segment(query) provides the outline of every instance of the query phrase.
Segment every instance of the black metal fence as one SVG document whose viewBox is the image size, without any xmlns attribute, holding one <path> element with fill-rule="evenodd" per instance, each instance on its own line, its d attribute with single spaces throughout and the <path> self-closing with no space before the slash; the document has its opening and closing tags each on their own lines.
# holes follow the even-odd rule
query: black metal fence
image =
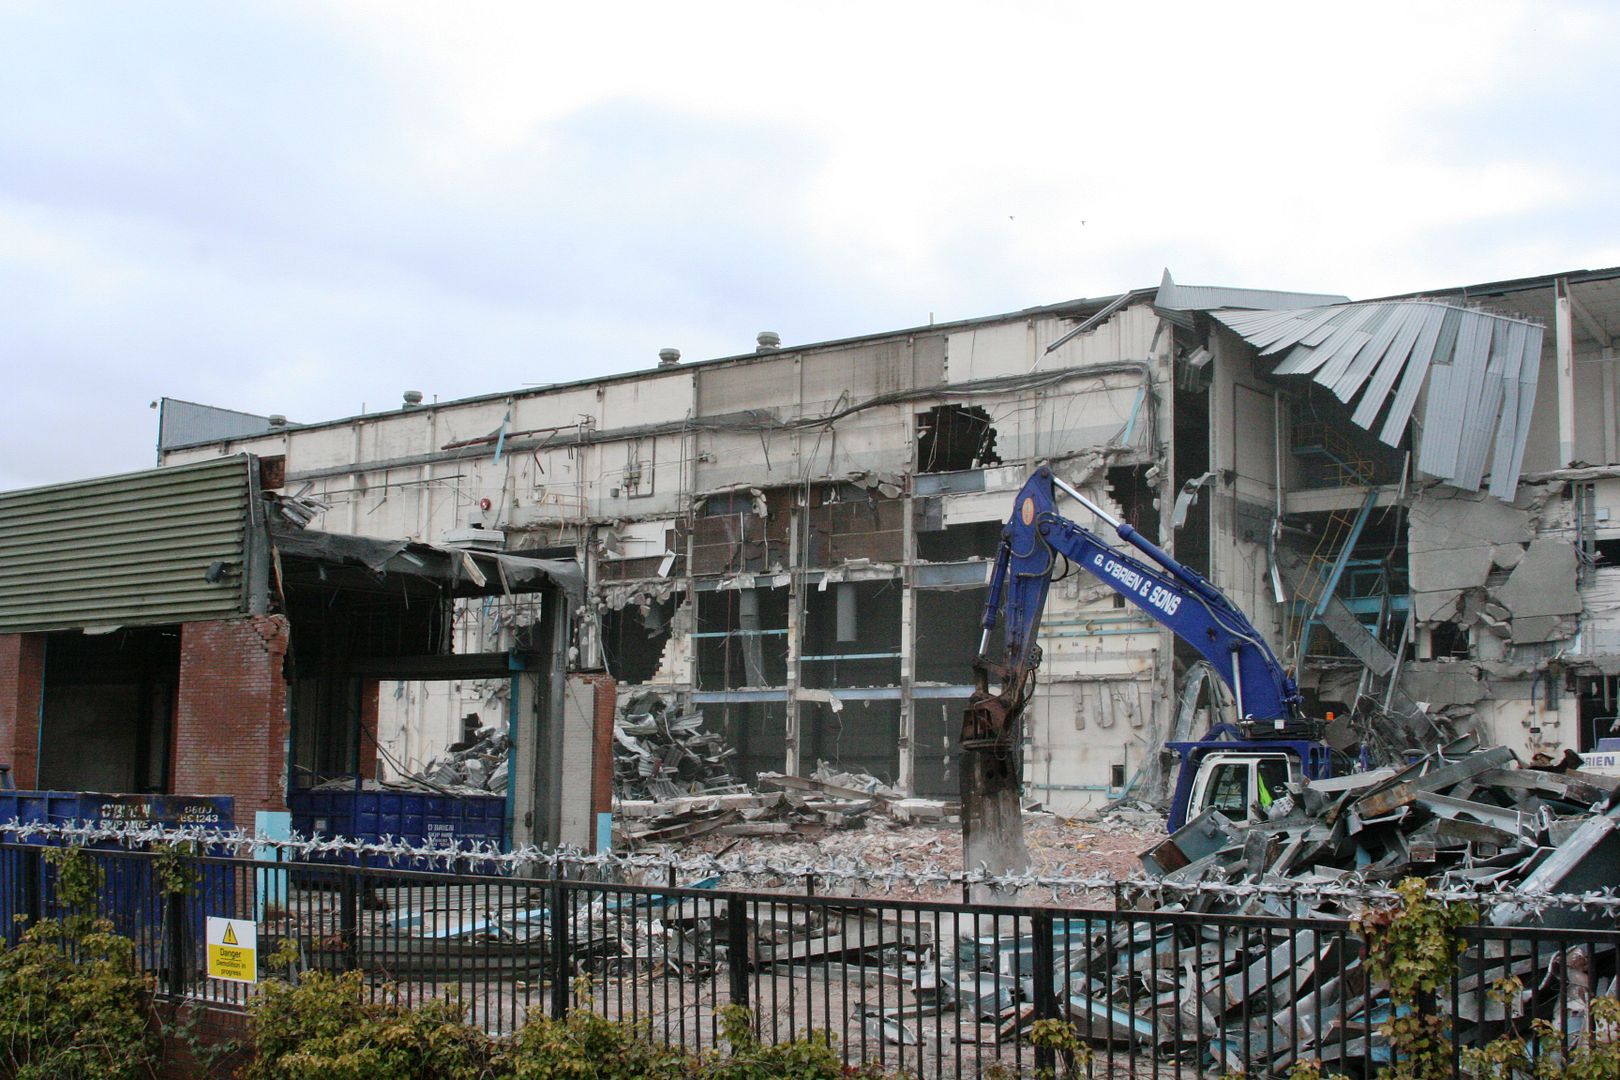
<svg viewBox="0 0 1620 1080">
<path fill-rule="evenodd" d="M 298 970 L 363 971 L 375 993 L 395 993 L 405 1004 L 453 996 L 473 1023 L 493 1033 L 511 1032 L 535 1009 L 554 1016 L 585 1008 L 643 1025 L 650 1037 L 698 1050 L 718 1043 L 721 1008 L 747 1004 L 761 1038 L 779 1042 L 813 1029 L 831 1031 L 846 1062 L 879 1064 L 923 1077 L 979 1075 L 998 1065 L 1019 1075 L 1059 1063 L 1030 1039 L 1035 1020 L 1065 1017 L 1092 1050 L 1094 1074 L 1279 1076 L 1308 1058 L 1351 1076 L 1373 1076 L 1391 1053 L 1376 1028 L 1391 1013 L 1387 997 L 1368 975 L 1364 942 L 1347 920 L 1314 917 L 1269 901 L 1271 914 L 1237 916 L 1181 911 L 1073 910 L 1059 906 L 952 903 L 568 880 L 536 880 L 319 864 L 191 858 L 195 886 L 183 896 L 165 897 L 150 853 L 96 849 L 105 878 L 100 907 L 136 944 L 136 955 L 163 993 L 241 1009 L 255 988 L 208 977 L 204 930 L 208 915 L 256 922 L 259 973 L 275 976 L 268 959 L 284 941 L 295 945 Z M 1593 999 L 1614 994 L 1620 931 L 1591 928 L 1595 917 L 1573 912 L 1541 917 L 1537 927 L 1474 927 L 1461 932 L 1459 973 L 1435 998 L 1460 1052 L 1534 1016 L 1549 1021 L 1568 1040 L 1589 1028 Z M 13 939 L 30 920 L 61 914 L 54 873 L 38 845 L 0 845 L 0 916 Z M 1521 988 L 1504 996 L 1499 986 L 1510 975 Z"/>
</svg>

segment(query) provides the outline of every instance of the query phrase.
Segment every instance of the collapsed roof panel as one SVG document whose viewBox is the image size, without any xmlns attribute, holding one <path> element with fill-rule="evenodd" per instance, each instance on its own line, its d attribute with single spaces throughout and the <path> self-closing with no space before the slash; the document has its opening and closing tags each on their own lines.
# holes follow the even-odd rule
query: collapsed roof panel
<svg viewBox="0 0 1620 1080">
<path fill-rule="evenodd" d="M 406 540 L 388 540 L 300 529 L 272 521 L 271 541 L 281 557 L 308 559 L 312 563 L 363 568 L 375 577 L 379 588 L 393 590 L 382 582 L 390 574 L 434 583 L 454 597 L 491 596 L 539 591 L 550 586 L 562 589 L 576 602 L 583 594 L 583 571 L 574 561 L 537 558 L 490 551 L 466 549 Z"/>
<path fill-rule="evenodd" d="M 1349 297 L 1332 294 L 1321 294 L 1208 286 L 1190 286 L 1176 283 L 1166 268 L 1154 298 L 1154 306 L 1162 311 L 1204 311 L 1218 309 L 1286 310 L 1345 303 Z"/>
<path fill-rule="evenodd" d="M 1427 386 L 1419 469 L 1464 490 L 1479 490 L 1488 464 L 1492 465 L 1490 493 L 1501 499 L 1514 498 L 1539 371 L 1543 328 L 1526 321 L 1424 300 L 1410 300 L 1303 307 L 1282 311 L 1216 310 L 1211 315 L 1259 350 L 1261 356 L 1280 356 L 1274 375 L 1307 375 L 1348 404 L 1360 395 L 1351 419 L 1369 432 L 1383 415 L 1378 437 L 1388 445 L 1399 445 L 1423 388 Z"/>
</svg>

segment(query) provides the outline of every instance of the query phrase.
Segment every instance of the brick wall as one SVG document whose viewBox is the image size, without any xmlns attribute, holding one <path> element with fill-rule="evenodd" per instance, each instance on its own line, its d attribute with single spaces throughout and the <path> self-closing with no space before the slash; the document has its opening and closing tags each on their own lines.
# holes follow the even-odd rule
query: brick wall
<svg viewBox="0 0 1620 1080">
<path fill-rule="evenodd" d="M 43 689 L 45 637 L 41 634 L 0 634 L 0 764 L 10 765 L 13 782 L 17 788 L 33 788 L 37 781 L 37 759 L 39 720 Z"/>
<path fill-rule="evenodd" d="M 379 709 L 380 681 L 376 679 L 361 680 L 360 691 L 360 731 L 357 751 L 358 757 L 357 771 L 364 779 L 375 779 L 377 774 L 378 752 L 377 744 Z"/>
<path fill-rule="evenodd" d="M 613 770 L 613 729 L 617 697 L 615 680 L 608 674 L 582 674 L 575 677 L 594 686 L 594 719 L 591 782 L 591 811 L 594 823 L 595 814 L 605 813 L 611 810 Z"/>
<path fill-rule="evenodd" d="M 164 1080 L 205 1080 L 210 1077 L 234 1075 L 251 1062 L 251 1034 L 247 1015 L 240 1012 L 159 1001 L 154 1003 L 155 1016 L 165 1025 L 163 1039 L 163 1057 L 156 1075 Z"/>
<path fill-rule="evenodd" d="M 283 677 L 283 661 L 288 641 L 288 624 L 283 616 L 255 616 L 238 619 L 187 623 L 182 625 L 180 676 L 174 744 L 173 787 L 176 793 L 234 795 L 238 823 L 251 827 L 255 810 L 286 810 L 284 795 L 287 755 L 286 683 Z"/>
</svg>

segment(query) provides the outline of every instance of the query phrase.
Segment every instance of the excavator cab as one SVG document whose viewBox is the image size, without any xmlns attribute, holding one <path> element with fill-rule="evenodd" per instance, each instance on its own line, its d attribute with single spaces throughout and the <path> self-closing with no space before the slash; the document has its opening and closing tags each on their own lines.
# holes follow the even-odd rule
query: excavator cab
<svg viewBox="0 0 1620 1080">
<path fill-rule="evenodd" d="M 1179 756 L 1180 762 L 1168 820 L 1169 831 L 1174 832 L 1203 811 L 1214 808 L 1233 821 L 1242 823 L 1264 819 L 1278 800 L 1289 797 L 1289 785 L 1336 775 L 1333 750 L 1319 739 L 1289 736 L 1303 733 L 1287 732 L 1282 737 L 1256 738 L 1233 724 L 1218 724 L 1200 741 L 1167 743 L 1167 747 Z"/>
<path fill-rule="evenodd" d="M 1237 824 L 1262 820 L 1278 800 L 1288 797 L 1290 784 L 1299 784 L 1303 778 L 1299 760 L 1289 753 L 1269 752 L 1226 752 L 1212 754 L 1204 758 L 1195 780 L 1186 817 L 1191 818 L 1212 807 Z"/>
</svg>

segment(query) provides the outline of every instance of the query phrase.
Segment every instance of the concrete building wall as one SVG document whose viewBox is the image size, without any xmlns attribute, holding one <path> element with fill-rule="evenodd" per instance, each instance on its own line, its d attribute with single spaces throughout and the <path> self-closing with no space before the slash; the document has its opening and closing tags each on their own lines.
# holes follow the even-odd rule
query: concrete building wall
<svg viewBox="0 0 1620 1080">
<path fill-rule="evenodd" d="M 755 767 L 811 769 L 823 758 L 937 792 L 954 791 L 953 746 L 967 694 L 978 613 L 997 531 L 1028 471 L 1043 459 L 1102 502 L 1109 502 L 1107 467 L 1123 463 L 1145 469 L 1162 456 L 1169 428 L 1170 346 L 1150 305 L 1138 302 L 1049 353 L 1046 347 L 1076 325 L 1077 316 L 1019 314 L 966 328 L 925 329 L 843 344 L 646 372 L 638 377 L 467 402 L 429 405 L 231 443 L 231 450 L 285 455 L 288 485 L 331 504 L 314 526 L 331 531 L 435 540 L 470 524 L 504 530 L 507 549 L 574 548 L 593 585 L 576 649 L 580 664 L 612 659 L 602 640 L 651 601 L 696 639 L 667 636 L 643 681 L 695 697 L 716 723 L 747 743 Z M 1135 771 L 1167 719 L 1155 689 L 1168 679 L 1166 636 L 1080 576 L 1057 589 L 1046 617 L 1044 673 L 1030 728 L 1030 778 L 1051 805 L 1074 806 L 1119 792 L 1116 765 Z M 391 757 L 418 768 L 456 736 L 467 711 L 497 721 L 511 692 L 500 680 L 434 684 L 384 682 L 379 695 L 379 741 Z M 973 412 L 993 435 L 987 458 L 919 494 L 918 447 L 941 406 Z M 765 676 L 744 666 L 716 675 L 705 643 L 746 635 L 708 628 L 742 587 L 775 589 L 759 639 L 782 654 Z M 464 604 L 457 617 L 457 652 L 508 648 L 534 614 L 521 600 Z M 839 581 L 858 587 L 873 642 L 837 642 L 830 628 Z M 735 487 L 747 505 L 734 517 L 711 518 Z M 730 528 L 738 530 L 738 557 L 712 561 Z M 220 453 L 211 446 L 169 452 L 168 464 Z"/>
<path fill-rule="evenodd" d="M 1301 606 L 1277 599 L 1270 536 L 1280 510 L 1288 543 L 1317 558 L 1372 491 L 1376 555 L 1401 575 L 1414 555 L 1408 521 L 1429 490 L 1397 450 L 1345 425 L 1329 431 L 1368 454 L 1373 479 L 1324 481 L 1292 418 L 1302 405 L 1332 417 L 1335 405 L 1297 379 L 1276 379 L 1240 338 L 1209 322 L 1170 322 L 1142 298 L 1048 352 L 1096 308 L 1032 311 L 461 402 L 429 405 L 167 454 L 170 464 L 231 451 L 285 456 L 288 485 L 330 503 L 316 528 L 435 541 L 468 525 L 501 530 L 508 550 L 574 550 L 591 583 L 574 644 L 577 665 L 609 665 L 624 689 L 645 685 L 688 696 L 738 749 L 739 771 L 810 770 L 823 758 L 929 794 L 954 791 L 954 745 L 996 533 L 1027 473 L 1039 462 L 1201 563 L 1290 664 L 1301 639 Z M 1028 714 L 1026 772 L 1033 794 L 1061 811 L 1122 794 L 1152 765 L 1170 726 L 1178 666 L 1172 638 L 1081 572 L 1054 587 L 1042 629 L 1043 671 Z M 1584 583 L 1572 637 L 1503 634 L 1488 604 L 1513 573 L 1506 564 L 1486 571 L 1455 615 L 1417 618 L 1403 641 L 1404 605 L 1393 607 L 1378 633 L 1406 661 L 1414 698 L 1529 754 L 1574 744 L 1594 699 L 1563 688 L 1577 670 L 1618 670 L 1608 576 Z M 456 736 L 467 711 L 498 723 L 513 694 L 509 679 L 380 686 L 379 743 L 407 767 L 419 767 Z M 1576 336 L 1577 457 L 1613 465 L 1612 360 Z M 528 602 L 495 598 L 458 609 L 457 652 L 511 648 L 537 614 Z M 1558 463 L 1554 334 L 1548 334 L 1525 472 L 1547 471 Z M 1520 493 L 1538 505 L 1520 549 L 1537 540 L 1577 541 L 1566 482 L 1546 479 Z M 1308 688 L 1322 699 L 1343 704 L 1380 688 L 1328 642 Z M 1596 539 L 1620 539 L 1620 475 L 1596 478 Z M 1178 460 L 1213 473 L 1181 534 L 1170 524 L 1179 482 L 1192 478 Z M 840 595 L 854 597 L 860 629 L 853 641 L 839 640 Z M 1215 354 L 1201 373 L 1178 366 L 1200 344 Z M 944 430 L 973 442 L 940 457 Z M 1195 406 L 1177 441 L 1176 397 Z M 1496 307 L 1537 313 L 1527 293 Z M 1422 587 L 1401 597 L 1421 608 Z"/>
</svg>

